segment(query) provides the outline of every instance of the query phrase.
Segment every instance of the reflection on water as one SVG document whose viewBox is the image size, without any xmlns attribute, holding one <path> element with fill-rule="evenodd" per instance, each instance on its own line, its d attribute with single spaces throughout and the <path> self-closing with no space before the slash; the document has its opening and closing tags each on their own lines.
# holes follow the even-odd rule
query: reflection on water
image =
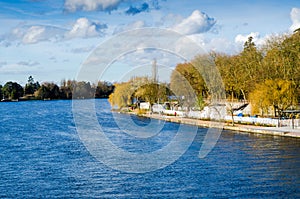
<svg viewBox="0 0 300 199">
<path fill-rule="evenodd" d="M 186 197 L 214 197 L 258 198 L 262 197 L 273 198 L 300 198 L 300 140 L 298 139 L 257 135 L 244 133 L 223 132 L 216 146 L 206 158 L 199 159 L 198 154 L 207 129 L 199 129 L 197 136 L 187 152 L 174 163 L 162 169 L 144 174 L 136 174 L 124 173 L 110 168 L 97 161 L 94 157 L 90 155 L 78 137 L 72 116 L 71 107 L 71 101 L 31 101 L 33 102 L 0 103 L 0 152 L 0 197 L 18 198 L 59 197 L 91 198 L 96 197 L 167 197 L 171 198 Z M 125 149 L 145 153 L 157 150 L 166 145 L 174 136 L 178 128 L 178 124 L 166 123 L 164 127 L 165 133 L 160 133 L 151 138 L 132 141 L 129 135 L 121 131 L 113 120 L 107 100 L 96 100 L 97 115 L 102 126 L 113 143 Z M 146 126 L 149 121 L 147 119 L 129 116 L 122 116 L 135 120 L 136 124 Z"/>
</svg>

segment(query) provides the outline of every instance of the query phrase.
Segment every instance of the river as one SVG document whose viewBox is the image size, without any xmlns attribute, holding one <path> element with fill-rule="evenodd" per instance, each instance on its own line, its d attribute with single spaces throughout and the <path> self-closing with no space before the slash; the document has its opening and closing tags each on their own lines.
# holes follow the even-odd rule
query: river
<svg viewBox="0 0 300 199">
<path fill-rule="evenodd" d="M 50 101 L 2 102 L 0 108 L 0 198 L 96 198 L 100 197 L 109 198 L 144 198 L 148 197 L 155 198 L 271 198 L 300 198 L 300 139 L 268 136 L 227 131 L 223 131 L 215 147 L 205 158 L 199 159 L 198 154 L 207 129 L 199 128 L 195 137 L 187 150 L 172 163 L 152 171 L 137 173 L 123 171 L 106 164 L 91 154 L 77 132 L 72 111 L 72 101 Z M 154 135 L 150 138 L 137 138 L 129 140 L 130 135 L 123 133 L 110 111 L 110 106 L 106 99 L 97 99 L 95 107 L 98 121 L 107 132 L 110 140 L 124 150 L 141 154 L 151 153 L 165 147 L 174 137 L 181 125 L 165 122 L 159 135 Z M 119 115 L 120 122 L 132 121 L 143 128 L 149 124 L 149 119 L 128 115 Z M 118 163 L 122 166 L 122 160 Z"/>
</svg>

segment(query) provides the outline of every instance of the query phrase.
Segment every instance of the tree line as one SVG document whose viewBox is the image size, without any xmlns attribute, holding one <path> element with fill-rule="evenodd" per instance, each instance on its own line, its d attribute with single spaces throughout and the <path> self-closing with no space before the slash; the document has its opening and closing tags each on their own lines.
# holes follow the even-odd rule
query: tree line
<svg viewBox="0 0 300 199">
<path fill-rule="evenodd" d="M 215 83 L 220 80 L 224 86 L 227 101 L 239 101 L 250 102 L 252 106 L 252 114 L 259 114 L 261 115 L 273 113 L 275 115 L 289 108 L 297 108 L 297 105 L 300 101 L 300 31 L 296 30 L 293 34 L 274 36 L 268 39 L 262 47 L 258 48 L 250 36 L 244 44 L 244 48 L 240 53 L 233 55 L 212 52 L 206 55 L 199 55 L 189 62 L 177 64 L 171 75 L 170 83 L 158 88 L 170 88 L 168 92 L 160 92 L 164 96 L 160 96 L 157 98 L 166 98 L 171 91 L 178 96 L 186 96 L 190 91 L 190 86 L 197 98 L 193 102 L 195 106 L 203 104 L 203 99 L 209 100 L 214 93 L 214 84 L 219 86 L 221 82 Z M 153 95 L 159 91 L 152 91 L 154 88 L 151 82 L 145 80 L 141 83 L 135 78 L 127 82 L 116 84 L 115 92 L 111 95 L 110 100 L 111 104 L 121 108 L 129 105 L 133 97 L 138 97 L 146 100 L 149 93 L 145 91 L 150 89 Z M 209 74 L 212 62 L 219 72 L 220 76 Z M 139 88 L 139 84 L 143 85 L 142 92 Z"/>
<path fill-rule="evenodd" d="M 219 69 L 225 85 L 228 97 L 246 100 L 250 102 L 252 106 L 252 113 L 261 115 L 270 114 L 272 113 L 275 116 L 280 115 L 285 109 L 296 109 L 300 99 L 300 32 L 296 31 L 293 35 L 283 35 L 270 38 L 262 48 L 258 49 L 250 37 L 244 46 L 244 50 L 240 54 L 232 56 L 220 55 L 215 56 L 216 64 Z"/>
<path fill-rule="evenodd" d="M 41 100 L 48 99 L 64 99 L 81 98 L 79 99 L 86 98 L 108 98 L 111 93 L 112 93 L 114 89 L 114 85 L 112 83 L 104 81 L 100 81 L 95 84 L 91 84 L 90 82 L 70 80 L 62 80 L 60 86 L 54 83 L 50 82 L 45 82 L 41 84 L 37 81 L 34 81 L 33 77 L 29 76 L 28 80 L 25 86 L 23 87 L 16 82 L 8 81 L 4 86 L 0 85 L 0 98 L 2 101 L 11 100 L 24 100 L 37 99 Z M 76 96 L 73 95 L 76 94 Z"/>
<path fill-rule="evenodd" d="M 124 82 L 115 84 L 115 91 L 109 96 L 109 100 L 110 104 L 114 107 L 121 108 L 125 107 L 134 103 L 134 100 L 139 101 L 146 101 L 151 103 L 149 104 L 153 104 L 158 101 L 162 102 L 167 101 L 168 97 L 168 96 L 173 95 L 172 94 L 167 83 L 163 83 L 159 84 L 155 81 L 152 79 L 148 77 L 132 77 L 128 82 Z"/>
</svg>

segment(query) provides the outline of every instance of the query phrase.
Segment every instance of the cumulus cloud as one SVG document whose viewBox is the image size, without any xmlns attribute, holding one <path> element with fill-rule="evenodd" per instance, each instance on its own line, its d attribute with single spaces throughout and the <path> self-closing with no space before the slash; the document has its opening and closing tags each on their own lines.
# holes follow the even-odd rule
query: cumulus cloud
<svg viewBox="0 0 300 199">
<path fill-rule="evenodd" d="M 183 34 L 189 35 L 203 33 L 208 31 L 214 26 L 216 22 L 214 18 L 209 17 L 208 15 L 204 13 L 199 11 L 200 10 L 195 10 L 190 16 L 184 19 L 178 24 L 173 27 L 174 30 L 179 32 Z"/>
<path fill-rule="evenodd" d="M 111 11 L 117 9 L 120 4 L 126 0 L 66 0 L 64 6 L 67 11 L 74 12 L 78 10 L 89 11 L 99 10 L 102 11 Z"/>
<path fill-rule="evenodd" d="M 300 8 L 292 8 L 291 13 L 290 11 L 290 15 L 292 22 L 292 26 L 291 24 L 290 30 L 293 31 L 299 28 L 300 28 Z"/>
<path fill-rule="evenodd" d="M 108 28 L 106 24 L 102 24 L 99 22 L 92 22 L 90 21 L 86 18 L 79 18 L 75 23 L 70 31 L 65 34 L 66 38 L 74 38 L 79 37 L 83 38 L 90 37 L 101 36 L 104 34 L 103 30 Z"/>
<path fill-rule="evenodd" d="M 240 34 L 235 37 L 235 42 L 239 44 L 243 44 L 247 41 L 249 37 L 252 37 L 253 38 L 253 42 L 257 45 L 260 45 L 264 43 L 265 40 L 266 39 L 261 37 L 259 32 L 251 32 L 250 34 L 246 35 L 244 35 Z"/>
<path fill-rule="evenodd" d="M 264 45 L 266 42 L 267 41 L 275 35 L 269 34 L 262 36 L 261 36 L 259 32 L 251 32 L 251 33 L 246 35 L 242 35 L 240 34 L 235 37 L 235 41 L 238 50 L 242 50 L 244 44 L 248 39 L 251 36 L 253 38 L 252 40 L 258 47 Z"/>
<path fill-rule="evenodd" d="M 34 25 L 32 26 L 24 25 L 13 28 L 9 33 L 0 36 L 0 44 L 7 47 L 13 44 L 34 44 L 45 41 L 51 41 L 57 42 L 62 41 L 66 39 L 81 38 L 87 38 L 99 36 L 104 36 L 104 30 L 108 28 L 107 25 L 99 22 L 95 22 L 91 21 L 86 18 L 79 18 L 71 27 L 70 29 L 63 28 L 59 27 L 44 25 Z"/>
<path fill-rule="evenodd" d="M 125 13 L 129 15 L 134 15 L 142 12 L 149 11 L 149 4 L 145 3 L 143 3 L 140 7 L 136 7 L 130 6 L 130 7 Z"/>
</svg>

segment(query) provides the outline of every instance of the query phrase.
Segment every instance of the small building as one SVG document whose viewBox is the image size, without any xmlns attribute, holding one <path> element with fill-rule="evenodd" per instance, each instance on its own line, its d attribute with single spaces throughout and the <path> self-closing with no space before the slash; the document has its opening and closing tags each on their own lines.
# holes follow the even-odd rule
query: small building
<svg viewBox="0 0 300 199">
<path fill-rule="evenodd" d="M 139 105 L 140 110 L 141 109 L 148 110 L 150 109 L 150 103 L 148 102 L 140 102 Z"/>
</svg>

